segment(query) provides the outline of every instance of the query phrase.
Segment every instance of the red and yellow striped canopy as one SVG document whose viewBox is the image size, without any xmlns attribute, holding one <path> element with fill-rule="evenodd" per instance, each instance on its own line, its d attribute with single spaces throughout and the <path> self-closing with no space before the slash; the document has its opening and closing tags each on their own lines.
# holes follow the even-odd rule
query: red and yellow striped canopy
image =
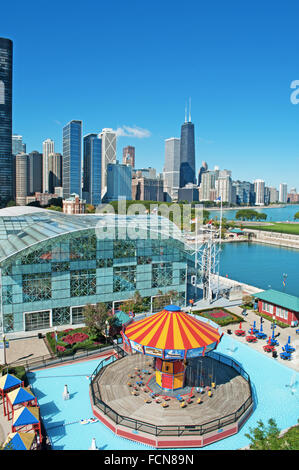
<svg viewBox="0 0 299 470">
<path fill-rule="evenodd" d="M 125 330 L 125 336 L 130 340 L 143 346 L 155 348 L 163 350 L 187 350 L 206 347 L 220 340 L 221 334 L 218 329 L 205 322 L 198 320 L 178 308 L 176 311 L 167 310 L 167 306 L 164 310 L 149 317 L 132 323 L 127 326 Z"/>
</svg>

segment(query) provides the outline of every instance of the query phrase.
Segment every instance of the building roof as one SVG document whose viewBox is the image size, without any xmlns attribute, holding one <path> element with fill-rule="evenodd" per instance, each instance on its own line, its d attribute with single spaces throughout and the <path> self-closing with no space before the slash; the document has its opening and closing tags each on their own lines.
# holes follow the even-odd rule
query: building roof
<svg viewBox="0 0 299 470">
<path fill-rule="evenodd" d="M 220 340 L 221 336 L 221 332 L 213 326 L 189 315 L 181 310 L 180 307 L 170 305 L 161 311 L 149 317 L 130 323 L 125 329 L 125 335 L 127 339 L 146 348 L 155 348 L 160 350 L 183 351 L 195 349 L 201 349 L 211 345 L 216 346 Z"/>
<path fill-rule="evenodd" d="M 292 311 L 299 312 L 299 297 L 298 297 L 278 291 L 271 289 L 264 291 L 254 294 L 254 297 L 261 300 L 269 302 L 276 305 L 287 309 Z"/>
<path fill-rule="evenodd" d="M 53 239 L 62 235 L 90 229 L 99 229 L 97 234 L 99 239 L 104 227 L 112 227 L 112 230 L 121 227 L 131 231 L 138 238 L 137 231 L 144 231 L 149 230 L 153 232 L 158 232 L 179 240 L 185 244 L 181 232 L 174 224 L 164 217 L 153 215 L 135 215 L 91 214 L 71 215 L 60 212 L 40 208 L 31 206 L 16 206 L 0 210 L 0 262 L 20 252 L 50 239 Z M 105 232 L 105 238 L 108 236 Z"/>
</svg>

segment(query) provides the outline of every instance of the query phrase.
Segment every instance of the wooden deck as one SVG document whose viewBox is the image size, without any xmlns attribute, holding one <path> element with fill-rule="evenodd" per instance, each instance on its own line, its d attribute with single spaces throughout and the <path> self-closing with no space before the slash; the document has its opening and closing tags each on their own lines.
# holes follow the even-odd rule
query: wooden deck
<svg viewBox="0 0 299 470">
<path fill-rule="evenodd" d="M 141 390 L 139 386 L 138 396 L 132 395 L 132 387 L 127 386 L 129 381 L 134 385 L 141 379 L 135 375 L 137 369 L 145 369 L 150 371 L 150 375 L 142 374 L 143 382 L 147 383 L 153 375 L 152 359 L 139 354 L 135 354 L 123 358 L 108 366 L 98 380 L 98 386 L 102 400 L 120 415 L 143 421 L 147 423 L 166 426 L 193 425 L 200 425 L 221 418 L 237 411 L 240 407 L 250 396 L 250 390 L 248 382 L 232 368 L 207 357 L 192 360 L 192 367 L 193 373 L 186 374 L 190 385 L 197 385 L 195 372 L 199 370 L 198 361 L 202 361 L 202 372 L 206 370 L 205 385 L 211 384 L 210 372 L 212 372 L 216 387 L 211 398 L 206 392 L 199 394 L 194 390 L 194 397 L 189 405 L 182 409 L 178 400 L 174 397 L 167 401 L 168 407 L 164 408 L 152 398 L 150 403 L 145 403 L 145 399 L 150 398 L 148 393 Z M 197 399 L 200 395 L 202 404 L 197 404 Z M 161 397 L 166 394 L 161 389 Z M 131 374 L 135 378 L 129 378 Z"/>
</svg>

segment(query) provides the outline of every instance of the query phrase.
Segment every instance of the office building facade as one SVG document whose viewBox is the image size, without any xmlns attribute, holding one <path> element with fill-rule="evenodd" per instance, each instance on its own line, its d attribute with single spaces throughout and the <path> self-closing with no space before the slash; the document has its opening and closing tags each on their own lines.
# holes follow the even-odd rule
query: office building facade
<svg viewBox="0 0 299 470">
<path fill-rule="evenodd" d="M 120 164 L 116 161 L 112 163 L 108 163 L 107 168 L 107 191 L 104 198 L 105 202 L 116 201 L 120 199 L 132 200 L 132 169 L 131 165 L 124 164 Z"/>
<path fill-rule="evenodd" d="M 43 155 L 37 151 L 33 151 L 28 154 L 28 194 L 32 195 L 38 192 L 43 192 L 43 187 L 42 183 L 43 179 Z"/>
<path fill-rule="evenodd" d="M 288 202 L 287 201 L 287 184 L 285 183 L 281 183 L 279 187 L 279 202 L 284 203 Z"/>
<path fill-rule="evenodd" d="M 123 148 L 123 158 L 122 163 L 124 164 L 128 164 L 133 168 L 135 168 L 135 147 L 131 146 L 126 146 L 128 147 Z"/>
<path fill-rule="evenodd" d="M 103 198 L 107 191 L 107 167 L 108 163 L 113 163 L 116 159 L 116 133 L 112 129 L 108 128 L 104 128 L 99 136 L 102 140 L 102 173 L 101 177 L 102 181 L 101 188 L 101 197 Z"/>
<path fill-rule="evenodd" d="M 254 181 L 255 202 L 255 205 L 264 205 L 265 201 L 265 181 L 261 180 L 262 179 L 258 179 Z"/>
<path fill-rule="evenodd" d="M 71 194 L 76 193 L 81 197 L 82 193 L 82 184 L 81 177 L 82 171 L 81 167 L 82 163 L 82 121 L 78 120 L 71 120 L 63 129 L 63 169 L 62 174 L 64 199 L 69 198 Z"/>
<path fill-rule="evenodd" d="M 18 153 L 15 158 L 16 164 L 16 205 L 26 205 L 26 198 L 28 194 L 28 180 L 29 182 L 28 173 L 28 155 L 24 153 Z"/>
<path fill-rule="evenodd" d="M 13 197 L 12 156 L 12 78 L 13 44 L 11 40 L 3 38 L 0 38 L 0 203 L 6 202 Z"/>
<path fill-rule="evenodd" d="M 189 183 L 196 184 L 195 171 L 195 151 L 194 128 L 194 124 L 189 121 L 184 123 L 181 127 L 180 152 L 180 187 L 184 187 L 184 186 Z"/>
<path fill-rule="evenodd" d="M 180 138 L 173 138 L 165 139 L 165 160 L 163 172 L 164 192 L 168 194 L 171 200 L 177 200 L 178 196 L 178 190 L 180 186 Z"/>
<path fill-rule="evenodd" d="M 96 206 L 101 203 L 101 195 L 102 173 L 102 139 L 96 134 L 89 134 L 83 137 L 83 196 L 87 203 Z"/>
<path fill-rule="evenodd" d="M 46 139 L 43 143 L 43 192 L 51 192 L 50 187 L 50 176 L 49 161 L 49 157 L 54 154 L 54 149 L 55 145 L 53 140 L 49 139 Z"/>
<path fill-rule="evenodd" d="M 208 170 L 208 167 L 207 162 L 203 161 L 202 164 L 202 165 L 198 173 L 198 181 L 197 183 L 199 187 L 201 185 L 202 175 L 204 173 Z"/>
<path fill-rule="evenodd" d="M 12 153 L 13 155 L 17 155 L 19 153 L 26 153 L 26 145 L 27 144 L 23 143 L 23 137 L 20 135 L 14 135 L 16 134 L 12 135 Z"/>
</svg>

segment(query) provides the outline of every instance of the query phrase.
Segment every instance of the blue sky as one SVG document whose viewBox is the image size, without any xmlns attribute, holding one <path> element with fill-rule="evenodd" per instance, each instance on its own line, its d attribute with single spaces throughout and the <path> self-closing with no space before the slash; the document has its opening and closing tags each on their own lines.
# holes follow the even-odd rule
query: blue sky
<svg viewBox="0 0 299 470">
<path fill-rule="evenodd" d="M 263 178 L 269 186 L 285 182 L 299 189 L 299 106 L 291 103 L 291 82 L 299 79 L 299 34 L 298 21 L 299 5 L 297 0 L 260 1 L 220 0 L 212 1 L 190 0 L 185 2 L 174 0 L 133 0 L 108 2 L 100 0 L 86 0 L 80 3 L 67 0 L 44 2 L 33 0 L 26 2 L 18 0 L 1 5 L 0 35 L 14 40 L 14 88 L 13 131 L 23 135 L 29 151 L 42 149 L 42 141 L 47 138 L 55 139 L 56 151 L 62 151 L 62 126 L 72 119 L 83 119 L 83 134 L 110 127 L 130 136 L 119 136 L 117 144 L 117 152 L 120 159 L 124 145 L 136 146 L 136 167 L 151 166 L 162 172 L 164 157 L 164 140 L 172 136 L 179 137 L 184 117 L 186 99 L 192 97 L 192 120 L 195 125 L 197 170 L 204 159 L 212 169 L 215 165 L 232 170 L 234 179 L 248 179 Z M 144 130 L 136 135 L 135 128 Z"/>
</svg>

